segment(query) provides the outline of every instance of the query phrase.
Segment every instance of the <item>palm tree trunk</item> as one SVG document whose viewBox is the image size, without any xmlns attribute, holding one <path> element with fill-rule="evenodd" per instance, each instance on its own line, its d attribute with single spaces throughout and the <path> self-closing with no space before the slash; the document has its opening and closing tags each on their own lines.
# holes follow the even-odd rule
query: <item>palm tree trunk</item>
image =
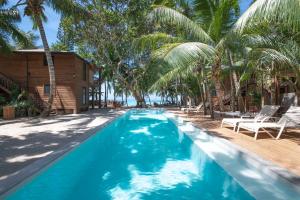
<svg viewBox="0 0 300 200">
<path fill-rule="evenodd" d="M 202 88 L 202 84 L 201 81 L 200 81 L 198 76 L 197 75 L 197 79 L 200 95 L 200 97 L 203 105 L 204 111 L 204 115 L 206 115 L 206 108 L 205 103 L 206 105 L 205 98 L 205 90 L 202 90 L 205 88 Z"/>
<path fill-rule="evenodd" d="M 116 90 L 115 85 L 115 79 L 113 77 L 113 100 L 115 103 L 116 99 L 116 95 L 115 88 Z"/>
<path fill-rule="evenodd" d="M 206 82 L 202 81 L 202 86 L 203 94 L 204 102 L 203 100 L 204 111 L 204 115 L 207 115 L 207 112 L 206 103 L 208 99 L 208 96 L 205 83 Z"/>
<path fill-rule="evenodd" d="M 100 80 L 99 85 L 99 107 L 98 105 L 99 109 L 102 107 L 102 97 L 101 99 L 102 93 L 102 84 Z"/>
<path fill-rule="evenodd" d="M 106 109 L 107 105 L 107 80 L 105 80 L 105 89 L 104 93 L 105 91 L 104 96 L 105 100 L 104 101 L 104 106 Z"/>
<path fill-rule="evenodd" d="M 99 90 L 98 88 L 99 92 L 99 107 L 98 105 L 99 109 L 102 107 L 102 101 L 101 103 L 102 99 L 101 97 L 102 93 L 102 82 L 101 78 L 102 80 L 101 75 L 101 70 L 99 67 L 98 73 L 99 75 L 98 79 L 99 77 L 98 81 L 99 79 L 98 85 L 99 83 Z"/>
<path fill-rule="evenodd" d="M 223 102 L 224 94 L 224 90 L 222 88 L 220 79 L 221 67 L 221 59 L 218 57 L 216 60 L 215 64 L 212 67 L 212 79 L 214 82 L 217 96 L 220 108 L 220 111 L 224 111 L 224 106 Z"/>
<path fill-rule="evenodd" d="M 128 96 L 127 89 L 125 89 L 125 99 L 126 105 L 128 108 Z"/>
<path fill-rule="evenodd" d="M 144 102 L 145 102 L 143 96 L 140 91 L 134 90 L 130 91 L 132 92 L 132 95 L 135 99 L 137 103 L 137 107 L 142 107 Z"/>
<path fill-rule="evenodd" d="M 148 100 L 151 107 L 151 99 L 149 94 L 147 94 L 148 96 Z"/>
<path fill-rule="evenodd" d="M 93 86 L 91 87 L 92 93 L 92 109 L 96 108 L 95 107 L 95 103 L 94 105 L 95 101 L 95 87 Z"/>
<path fill-rule="evenodd" d="M 202 76 L 204 79 L 204 83 L 203 83 L 205 91 L 206 91 L 207 98 L 209 102 L 210 110 L 210 114 L 212 119 L 214 119 L 214 115 L 213 102 L 212 97 L 209 91 L 208 87 L 207 83 L 208 84 L 207 76 L 205 75 L 204 70 L 202 67 L 201 74 L 202 72 Z M 204 107 L 206 107 L 205 103 L 204 102 Z"/>
<path fill-rule="evenodd" d="M 236 90 L 234 82 L 233 73 L 234 69 L 233 68 L 233 61 L 231 53 L 228 49 L 227 51 L 228 58 L 229 60 L 230 74 L 230 78 L 231 94 L 231 98 L 230 103 L 231 109 L 234 113 L 235 109 L 235 98 L 236 100 L 235 96 L 236 92 L 234 91 Z"/>
<path fill-rule="evenodd" d="M 35 16 L 35 21 L 38 27 L 43 45 L 47 62 L 48 63 L 48 67 L 50 83 L 50 92 L 49 96 L 48 101 L 42 113 L 42 116 L 49 116 L 52 106 L 56 89 L 55 72 L 55 70 L 51 54 L 50 50 L 46 36 L 43 24 L 40 16 L 36 15 Z"/>
</svg>

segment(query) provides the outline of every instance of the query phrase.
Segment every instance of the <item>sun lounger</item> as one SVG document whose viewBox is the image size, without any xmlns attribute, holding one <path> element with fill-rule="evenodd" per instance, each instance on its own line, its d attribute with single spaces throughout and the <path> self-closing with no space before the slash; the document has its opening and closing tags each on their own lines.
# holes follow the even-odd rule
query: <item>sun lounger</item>
<svg viewBox="0 0 300 200">
<path fill-rule="evenodd" d="M 183 111 L 188 113 L 191 112 L 200 112 L 201 108 L 203 107 L 203 103 L 201 103 L 195 108 L 191 108 L 193 107 L 181 109 Z"/>
<path fill-rule="evenodd" d="M 225 124 L 232 126 L 233 126 L 233 130 L 235 130 L 237 126 L 240 122 L 259 122 L 263 120 L 266 120 L 270 118 L 275 114 L 279 107 L 280 106 L 277 106 L 265 105 L 257 115 L 253 118 L 248 118 L 252 116 L 246 115 L 242 116 L 239 118 L 224 118 L 221 123 L 221 128 Z"/>
<path fill-rule="evenodd" d="M 281 135 L 285 128 L 300 128 L 300 107 L 297 107 L 291 106 L 285 114 L 276 122 L 266 122 L 266 120 L 262 120 L 261 122 L 249 123 L 241 122 L 239 123 L 237 132 L 239 132 L 240 128 L 242 128 L 255 133 L 255 140 L 256 140 L 260 129 L 261 130 L 262 130 L 269 134 L 272 138 L 273 136 L 265 129 L 268 128 L 272 128 L 279 129 L 278 135 L 277 135 L 276 139 L 279 139 Z"/>
<path fill-rule="evenodd" d="M 234 118 L 240 118 L 242 116 L 240 111 L 230 112 L 225 112 L 215 111 L 213 112 L 221 117 L 227 117 L 225 116 L 229 117 L 227 116 Z"/>
</svg>

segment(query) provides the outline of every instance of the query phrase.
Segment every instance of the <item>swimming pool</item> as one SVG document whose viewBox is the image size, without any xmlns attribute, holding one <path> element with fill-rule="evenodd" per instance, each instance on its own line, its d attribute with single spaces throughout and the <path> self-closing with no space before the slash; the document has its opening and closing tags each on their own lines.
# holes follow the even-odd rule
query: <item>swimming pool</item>
<svg viewBox="0 0 300 200">
<path fill-rule="evenodd" d="M 178 129 L 178 125 L 160 110 L 132 110 L 117 119 L 88 139 L 79 146 L 58 160 L 7 195 L 5 199 L 41 199 L 45 200 L 52 199 L 127 199 L 225 199 L 240 199 L 247 200 L 254 199 L 240 184 L 184 134 Z"/>
</svg>

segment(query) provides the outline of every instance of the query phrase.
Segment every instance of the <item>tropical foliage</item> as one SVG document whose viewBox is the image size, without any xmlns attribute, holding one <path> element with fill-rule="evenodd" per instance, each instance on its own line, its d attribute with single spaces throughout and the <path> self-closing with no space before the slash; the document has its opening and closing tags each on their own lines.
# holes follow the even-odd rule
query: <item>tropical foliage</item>
<svg viewBox="0 0 300 200">
<path fill-rule="evenodd" d="M 6 8 L 8 1 L 6 1 L 2 0 L 1 2 L 0 0 L 0 50 L 2 53 L 11 51 L 13 47 L 13 45 L 11 42 L 11 40 L 25 46 L 30 45 L 30 43 L 25 33 L 20 30 L 17 26 L 16 23 L 21 21 L 21 18 L 19 14 L 15 9 L 11 8 Z"/>
<path fill-rule="evenodd" d="M 149 95 L 154 93 L 161 97 L 163 102 L 184 105 L 191 101 L 195 104 L 205 103 L 205 113 L 208 108 L 213 117 L 213 109 L 226 110 L 240 110 L 245 111 L 252 106 L 259 108 L 265 100 L 271 99 L 271 103 L 279 103 L 281 90 L 288 92 L 296 92 L 300 97 L 300 36 L 299 32 L 300 24 L 300 7 L 299 0 L 263 0 L 249 1 L 250 7 L 241 13 L 240 0 L 135 0 L 128 1 L 118 0 L 113 0 L 37 1 L 19 1 L 25 4 L 25 14 L 31 16 L 41 33 L 41 37 L 47 54 L 49 48 L 43 30 L 42 22 L 46 19 L 44 11 L 44 5 L 49 5 L 57 11 L 63 14 L 60 24 L 57 43 L 51 47 L 56 50 L 62 50 L 75 51 L 98 66 L 96 78 L 98 85 L 92 88 L 99 101 L 102 92 L 106 101 L 108 97 L 108 91 L 114 91 L 114 101 L 117 96 L 133 95 L 139 105 L 144 105 Z M 54 73 L 54 67 L 48 54 L 49 74 Z M 53 81 L 52 94 L 55 90 L 55 79 L 51 75 Z M 88 14 L 88 17 L 81 17 L 82 13 Z M 105 85 L 103 93 L 101 85 Z"/>
</svg>

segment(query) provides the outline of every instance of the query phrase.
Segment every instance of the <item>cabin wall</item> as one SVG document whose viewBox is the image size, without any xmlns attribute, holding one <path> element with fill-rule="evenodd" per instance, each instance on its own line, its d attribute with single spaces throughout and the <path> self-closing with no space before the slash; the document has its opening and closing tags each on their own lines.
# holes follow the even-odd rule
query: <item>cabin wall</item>
<svg viewBox="0 0 300 200">
<path fill-rule="evenodd" d="M 3 55 L 5 54 L 0 54 L 0 73 L 4 74 L 4 75 L 13 80 L 18 84 L 22 85 L 24 88 L 26 85 L 26 70 L 26 56 L 24 55 L 11 54 Z"/>
<path fill-rule="evenodd" d="M 45 85 L 49 84 L 49 76 L 48 67 L 44 65 L 44 53 L 28 53 L 24 54 L 18 53 L 14 53 L 14 54 L 7 56 L 0 55 L 0 72 L 7 76 L 16 82 L 22 87 L 26 89 L 28 87 L 30 93 L 38 92 L 36 93 L 42 101 L 48 101 L 48 94 L 45 93 L 44 88 Z M 74 81 L 76 80 L 75 67 L 75 63 L 77 59 L 75 55 L 67 54 L 53 54 L 56 78 L 56 92 L 53 105 L 53 109 L 55 109 L 59 112 L 64 113 L 76 113 L 80 111 L 77 108 L 77 104 L 75 90 L 76 86 Z M 26 74 L 28 69 L 28 83 Z"/>
<path fill-rule="evenodd" d="M 84 65 L 84 61 L 76 57 L 75 60 L 75 71 L 76 75 L 75 82 L 75 87 L 76 101 L 77 109 L 79 112 L 88 110 L 89 104 L 89 79 L 90 73 L 89 74 L 90 68 L 89 64 L 86 63 L 85 72 L 86 77 L 84 79 L 84 69 L 83 71 Z M 84 87 L 85 89 L 85 95 L 82 93 L 84 93 Z M 85 100 L 82 99 L 84 99 L 84 95 L 85 96 Z"/>
</svg>

